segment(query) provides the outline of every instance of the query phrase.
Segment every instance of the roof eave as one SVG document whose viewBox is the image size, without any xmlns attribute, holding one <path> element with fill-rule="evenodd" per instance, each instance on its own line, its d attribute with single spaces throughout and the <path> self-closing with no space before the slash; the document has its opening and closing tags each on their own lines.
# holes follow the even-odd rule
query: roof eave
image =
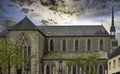
<svg viewBox="0 0 120 74">
<path fill-rule="evenodd" d="M 37 31 L 43 35 L 44 36 L 46 35 L 44 34 L 38 29 L 8 29 L 8 31 Z"/>
<path fill-rule="evenodd" d="M 91 35 L 79 36 L 76 35 L 72 36 L 69 35 L 65 36 L 66 35 L 62 36 L 64 35 L 58 36 L 47 36 L 46 34 L 46 37 L 110 37 L 110 35 L 104 36 L 96 36 L 92 35 L 94 36 Z"/>
</svg>

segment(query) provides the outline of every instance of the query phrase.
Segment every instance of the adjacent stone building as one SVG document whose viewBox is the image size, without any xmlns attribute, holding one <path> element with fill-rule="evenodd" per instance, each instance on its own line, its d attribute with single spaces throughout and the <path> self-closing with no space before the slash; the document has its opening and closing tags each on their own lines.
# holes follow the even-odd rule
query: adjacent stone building
<svg viewBox="0 0 120 74">
<path fill-rule="evenodd" d="M 95 67 L 97 71 L 97 74 L 107 74 L 107 65 L 108 53 L 111 53 L 117 46 L 117 41 L 115 37 L 115 30 L 113 14 L 112 15 L 112 22 L 110 31 L 110 35 L 102 25 L 77 26 L 37 26 L 35 25 L 26 17 L 22 20 L 13 26 L 7 29 L 2 31 L 0 35 L 1 38 L 7 38 L 13 42 L 21 44 L 21 48 L 26 49 L 23 53 L 27 55 L 33 54 L 35 57 L 27 60 L 27 64 L 26 67 L 17 67 L 17 68 L 12 70 L 11 73 L 14 74 L 83 74 L 87 73 L 83 71 L 81 67 L 74 64 L 70 66 L 67 65 L 67 61 L 72 61 L 72 60 L 82 56 L 83 57 L 87 57 L 88 55 L 95 54 L 99 54 L 100 56 L 98 59 L 98 60 L 102 60 L 104 62 Z"/>
<path fill-rule="evenodd" d="M 120 46 L 114 50 L 109 56 L 108 65 L 108 74 L 120 74 Z"/>
</svg>

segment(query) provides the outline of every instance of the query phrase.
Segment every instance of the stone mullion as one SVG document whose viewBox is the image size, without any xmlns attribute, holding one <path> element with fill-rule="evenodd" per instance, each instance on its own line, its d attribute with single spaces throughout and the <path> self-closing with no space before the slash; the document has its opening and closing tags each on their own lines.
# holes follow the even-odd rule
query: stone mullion
<svg viewBox="0 0 120 74">
<path fill-rule="evenodd" d="M 77 66 L 77 74 L 81 73 L 80 72 L 80 66 Z"/>
<path fill-rule="evenodd" d="M 41 59 L 40 70 L 43 70 L 38 72 L 40 72 L 40 74 L 44 74 L 45 72 L 45 65 Z"/>
<path fill-rule="evenodd" d="M 82 73 L 85 74 L 86 72 L 85 71 L 86 67 L 82 67 Z"/>
<path fill-rule="evenodd" d="M 68 74 L 71 74 L 71 66 L 68 66 Z"/>
<path fill-rule="evenodd" d="M 104 65 L 103 63 L 104 69 L 104 74 L 106 74 L 108 69 L 108 65 L 106 61 Z"/>
<path fill-rule="evenodd" d="M 66 74 L 68 74 L 68 66 L 66 66 Z"/>
<path fill-rule="evenodd" d="M 96 74 L 99 74 L 99 65 L 96 65 Z"/>
<path fill-rule="evenodd" d="M 54 65 L 52 63 L 51 68 L 51 74 L 53 74 L 53 69 Z"/>
<path fill-rule="evenodd" d="M 82 73 L 82 69 L 80 65 L 79 67 L 79 71 L 78 74 L 81 74 Z"/>
<path fill-rule="evenodd" d="M 103 65 L 102 63 L 103 70 L 103 74 L 105 74 L 106 67 L 106 63 L 104 63 Z"/>
<path fill-rule="evenodd" d="M 95 71 L 96 68 L 94 64 L 92 67 L 94 73 L 95 72 L 96 74 L 96 69 Z"/>
</svg>

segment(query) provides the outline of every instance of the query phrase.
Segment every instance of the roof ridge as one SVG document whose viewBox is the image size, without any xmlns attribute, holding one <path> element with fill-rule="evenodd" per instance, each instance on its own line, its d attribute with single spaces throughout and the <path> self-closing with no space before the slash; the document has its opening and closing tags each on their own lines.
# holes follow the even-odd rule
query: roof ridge
<svg viewBox="0 0 120 74">
<path fill-rule="evenodd" d="M 98 26 L 96 27 L 101 26 L 102 27 L 104 25 L 64 25 L 66 26 L 62 25 L 63 26 L 59 25 L 57 26 L 36 26 L 39 27 L 78 27 L 83 26 L 87 27 L 90 26 L 88 27 Z"/>
<path fill-rule="evenodd" d="M 33 24 L 34 24 L 26 15 L 22 20 L 17 23 L 21 22 L 25 20 L 27 20 Z"/>
</svg>

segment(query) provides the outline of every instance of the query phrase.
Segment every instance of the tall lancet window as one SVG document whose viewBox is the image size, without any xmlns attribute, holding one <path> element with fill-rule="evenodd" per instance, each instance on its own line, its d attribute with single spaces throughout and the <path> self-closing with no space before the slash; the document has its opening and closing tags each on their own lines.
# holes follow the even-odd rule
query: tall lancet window
<svg viewBox="0 0 120 74">
<path fill-rule="evenodd" d="M 17 38 L 17 42 L 16 40 L 17 44 L 18 44 L 20 45 L 20 49 L 18 51 L 18 55 L 24 55 L 24 63 L 25 65 L 23 71 L 26 71 L 28 73 L 30 70 L 31 72 L 31 59 L 29 58 L 26 59 L 27 56 L 28 58 L 31 54 L 31 43 L 29 38 L 27 34 L 23 32 L 19 34 Z M 18 66 L 17 67 L 17 74 L 21 73 L 23 73 L 19 71 L 22 71 L 22 67 Z"/>
<path fill-rule="evenodd" d="M 50 66 L 48 65 L 46 65 L 46 74 L 50 74 Z"/>
<path fill-rule="evenodd" d="M 88 39 L 87 44 L 87 51 L 90 51 L 91 49 L 91 41 L 92 40 Z"/>
<path fill-rule="evenodd" d="M 101 52 L 103 49 L 103 40 L 101 38 L 100 43 L 100 47 L 99 48 Z"/>
<path fill-rule="evenodd" d="M 73 68 L 72 74 L 76 74 L 76 65 L 73 65 L 73 67 L 72 70 Z"/>
<path fill-rule="evenodd" d="M 75 51 L 78 51 L 78 40 L 75 40 Z"/>
<path fill-rule="evenodd" d="M 104 72 L 103 65 L 99 65 L 99 74 L 104 74 Z"/>
<path fill-rule="evenodd" d="M 64 38 L 63 43 L 63 51 L 66 51 L 66 40 Z"/>
<path fill-rule="evenodd" d="M 50 51 L 53 51 L 54 49 L 54 44 L 52 38 L 50 41 Z"/>
<path fill-rule="evenodd" d="M 89 74 L 90 70 L 89 71 L 89 66 L 86 66 L 86 74 Z"/>
</svg>

